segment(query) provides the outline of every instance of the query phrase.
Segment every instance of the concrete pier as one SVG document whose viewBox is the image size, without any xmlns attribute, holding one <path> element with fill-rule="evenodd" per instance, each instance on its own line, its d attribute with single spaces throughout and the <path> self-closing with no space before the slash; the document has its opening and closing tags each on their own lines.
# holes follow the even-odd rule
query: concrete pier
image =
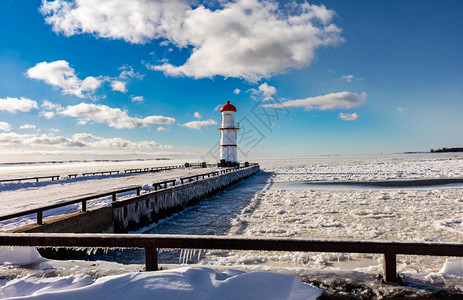
<svg viewBox="0 0 463 300">
<path fill-rule="evenodd" d="M 260 166 L 252 166 L 250 167 L 234 171 L 217 176 L 206 178 L 191 182 L 185 183 L 183 185 L 175 186 L 162 190 L 132 198 L 128 200 L 118 202 L 113 204 L 113 214 L 114 232 L 125 232 L 139 228 L 166 217 L 181 210 L 185 207 L 196 203 L 224 189 L 233 184 L 258 172 Z"/>
<path fill-rule="evenodd" d="M 112 232 L 119 233 L 137 229 L 171 215 L 208 197 L 260 171 L 258 164 L 238 169 L 215 169 L 211 176 L 202 176 L 198 173 L 191 175 L 177 184 L 163 189 L 113 202 L 110 207 L 105 207 L 84 212 L 76 212 L 48 219 L 42 224 L 28 225 L 11 231 L 16 232 L 43 232 L 66 233 L 83 233 Z M 207 169 L 202 169 L 203 175 Z"/>
</svg>

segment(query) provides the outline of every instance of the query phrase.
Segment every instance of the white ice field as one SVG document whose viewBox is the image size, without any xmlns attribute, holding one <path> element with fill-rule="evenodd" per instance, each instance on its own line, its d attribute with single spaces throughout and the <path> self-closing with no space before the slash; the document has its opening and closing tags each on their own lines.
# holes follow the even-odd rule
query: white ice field
<svg viewBox="0 0 463 300">
<path fill-rule="evenodd" d="M 459 178 L 463 178 L 463 154 L 435 154 L 409 154 L 374 156 L 353 156 L 316 157 L 299 159 L 259 160 L 262 172 L 219 194 L 166 220 L 143 230 L 149 233 L 204 234 L 297 237 L 332 239 L 404 241 L 463 242 L 463 185 L 428 186 L 392 188 L 380 188 L 364 186 L 339 186 L 307 185 L 305 181 L 360 181 Z M 295 253 L 244 251 L 216 251 L 210 250 L 202 253 L 198 265 L 218 267 L 264 268 L 268 270 L 279 268 L 334 270 L 354 270 L 364 272 L 381 273 L 382 255 L 365 255 L 346 253 Z M 445 257 L 410 256 L 398 256 L 398 272 L 412 274 L 431 274 L 429 278 L 443 275 L 463 279 L 463 264 L 460 259 L 449 261 L 444 269 Z M 43 183 L 37 186 L 24 183 L 4 191 L 0 185 L 0 203 L 4 194 L 36 191 L 39 195 L 41 189 L 54 186 Z M 57 164 L 31 167 L 30 175 L 55 175 Z M 73 172 L 96 168 L 88 163 L 82 166 L 69 165 Z M 15 166 L 0 166 L 0 179 L 7 167 L 9 175 L 13 174 Z M 143 254 L 139 258 L 135 257 L 130 262 L 143 264 Z M 95 177 L 95 183 L 103 192 L 105 185 L 97 183 L 101 178 Z M 17 166 L 23 170 L 17 177 L 25 175 L 27 166 Z M 0 215 L 9 210 L 4 204 L 0 209 Z M 122 186 L 126 185 L 124 177 L 118 177 Z M 164 160 L 160 165 L 177 164 Z M 109 163 L 103 169 L 113 169 Z M 124 165 L 119 165 L 114 169 L 124 169 Z M 72 184 L 61 181 L 60 185 Z M 68 173 L 63 168 L 60 174 Z"/>
</svg>

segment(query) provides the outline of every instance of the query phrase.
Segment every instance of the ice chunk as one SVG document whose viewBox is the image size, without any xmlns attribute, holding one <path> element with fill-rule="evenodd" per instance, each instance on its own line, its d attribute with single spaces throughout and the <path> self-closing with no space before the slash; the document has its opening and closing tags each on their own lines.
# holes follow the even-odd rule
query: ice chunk
<svg viewBox="0 0 463 300">
<path fill-rule="evenodd" d="M 42 262 L 47 259 L 42 258 L 36 249 L 31 247 L 0 247 L 0 264 L 9 265 L 27 265 Z"/>
</svg>

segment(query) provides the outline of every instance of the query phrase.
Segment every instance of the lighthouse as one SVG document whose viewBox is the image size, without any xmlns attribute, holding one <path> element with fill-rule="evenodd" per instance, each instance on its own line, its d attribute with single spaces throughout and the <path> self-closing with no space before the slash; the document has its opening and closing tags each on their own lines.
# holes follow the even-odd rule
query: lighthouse
<svg viewBox="0 0 463 300">
<path fill-rule="evenodd" d="M 237 153 L 237 132 L 239 129 L 239 124 L 235 123 L 235 117 L 236 107 L 231 104 L 228 100 L 227 103 L 219 110 L 222 114 L 222 121 L 219 129 L 221 133 L 220 150 L 220 160 L 222 166 L 235 166 L 238 164 Z"/>
</svg>

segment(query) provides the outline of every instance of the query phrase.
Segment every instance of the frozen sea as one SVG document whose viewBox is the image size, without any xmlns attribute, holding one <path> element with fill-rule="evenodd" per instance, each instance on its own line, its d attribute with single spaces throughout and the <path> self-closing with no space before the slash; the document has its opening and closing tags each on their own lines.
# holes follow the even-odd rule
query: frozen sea
<svg viewBox="0 0 463 300">
<path fill-rule="evenodd" d="M 151 233 L 229 235 L 364 240 L 399 241 L 463 242 L 463 184 L 458 183 L 435 185 L 378 187 L 366 184 L 378 181 L 397 181 L 406 182 L 411 180 L 463 178 L 463 154 L 453 153 L 346 156 L 318 156 L 302 158 L 260 160 L 261 172 L 210 198 L 171 217 L 143 229 L 138 232 Z M 166 250 L 160 254 L 160 264 L 193 264 L 211 267 L 274 268 L 308 268 L 318 270 L 351 270 L 369 273 L 381 273 L 382 255 L 369 255 L 346 253 L 310 253 L 243 251 L 222 251 L 210 250 L 201 252 Z M 17 176 L 66 174 L 96 169 L 94 163 L 34 165 L 32 169 L 25 165 L 0 165 L 0 178 Z M 398 256 L 398 272 L 410 274 L 438 274 L 447 258 L 422 256 Z M 125 264 L 144 264 L 144 252 L 135 250 L 125 250 L 96 255 L 94 259 L 113 261 Z M 96 167 L 103 170 L 130 168 L 150 162 L 121 162 L 117 164 L 99 162 Z M 36 188 L 38 193 L 45 186 L 52 186 L 45 183 L 36 187 L 26 184 L 17 186 L 12 190 L 18 193 Z M 366 183 L 361 185 L 332 185 L 324 183 L 353 181 Z M 157 161 L 156 165 L 174 165 L 179 162 Z M 11 189 L 3 191 L 0 183 L 0 201 Z M 124 186 L 124 177 L 119 177 L 120 183 Z M 104 191 L 105 184 L 98 187 Z M 103 180 L 96 177 L 94 181 Z"/>
</svg>

